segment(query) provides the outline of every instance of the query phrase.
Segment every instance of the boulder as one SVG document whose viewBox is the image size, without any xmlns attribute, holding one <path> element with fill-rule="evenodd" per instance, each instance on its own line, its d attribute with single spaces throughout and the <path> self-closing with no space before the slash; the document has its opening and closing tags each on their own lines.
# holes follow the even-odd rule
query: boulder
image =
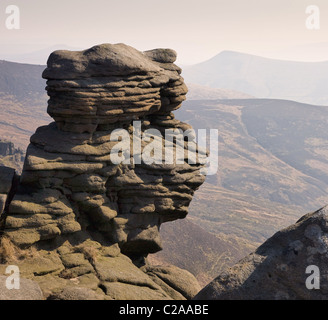
<svg viewBox="0 0 328 320">
<path fill-rule="evenodd" d="M 154 266 L 149 265 L 142 267 L 143 271 L 147 273 L 153 281 L 159 285 L 165 292 L 175 300 L 180 300 L 191 299 L 199 292 L 201 288 L 197 280 L 191 273 L 187 271 L 172 265 L 160 266 Z"/>
<path fill-rule="evenodd" d="M 328 279 L 327 275 L 328 255 L 328 206 L 317 211 L 306 215 L 294 224 L 285 229 L 278 232 L 264 243 L 254 252 L 240 261 L 234 266 L 221 274 L 195 296 L 194 300 L 326 300 L 328 296 Z"/>
</svg>

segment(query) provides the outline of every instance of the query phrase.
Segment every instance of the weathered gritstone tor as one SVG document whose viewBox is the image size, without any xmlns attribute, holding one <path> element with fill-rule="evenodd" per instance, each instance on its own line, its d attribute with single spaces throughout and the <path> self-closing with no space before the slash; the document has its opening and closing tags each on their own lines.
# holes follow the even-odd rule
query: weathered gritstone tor
<svg viewBox="0 0 328 320">
<path fill-rule="evenodd" d="M 51 54 L 42 77 L 47 78 L 48 112 L 56 121 L 46 126 L 38 128 L 29 145 L 18 191 L 10 204 L 4 232 L 6 238 L 20 249 L 37 248 L 38 258 L 22 260 L 24 265 L 31 265 L 40 259 L 37 271 L 26 268 L 26 276 L 51 285 L 49 280 L 58 281 L 59 288 L 46 288 L 47 296 L 64 297 L 68 295 L 92 297 L 95 293 L 116 299 L 127 298 L 127 291 L 141 299 L 191 298 L 196 292 L 188 285 L 179 283 L 179 290 L 167 289 L 166 276 L 170 284 L 177 273 L 197 287 L 196 282 L 184 271 L 176 269 L 154 271 L 149 265 L 142 271 L 135 266 L 127 256 L 135 261 L 141 261 L 149 254 L 161 249 L 159 230 L 161 223 L 185 217 L 193 194 L 204 181 L 205 177 L 200 173 L 204 165 L 199 156 L 197 145 L 187 137 L 193 138 L 190 126 L 175 119 L 172 112 L 180 107 L 185 98 L 187 89 L 181 76 L 181 69 L 174 64 L 176 53 L 169 49 L 160 49 L 142 52 L 123 44 L 103 44 L 84 51 L 57 51 Z M 143 157 L 150 140 L 154 146 L 164 147 L 167 143 L 162 135 L 154 135 L 147 141 L 143 138 L 150 129 L 163 134 L 166 129 L 185 131 L 186 136 L 182 141 L 172 140 L 173 154 L 180 148 L 183 152 L 170 163 L 148 163 Z M 76 277 L 80 283 L 87 283 L 82 291 L 65 292 L 60 290 Z M 120 164 L 113 161 L 111 153 L 120 144 Z M 113 139 L 118 129 L 126 131 L 127 140 Z M 193 163 L 188 163 L 189 152 L 197 154 Z M 139 121 L 139 135 L 135 134 L 134 121 Z M 156 278 L 156 273 L 163 273 L 160 278 Z M 141 148 L 134 148 L 137 143 Z M 151 274 L 151 279 L 145 273 Z"/>
</svg>

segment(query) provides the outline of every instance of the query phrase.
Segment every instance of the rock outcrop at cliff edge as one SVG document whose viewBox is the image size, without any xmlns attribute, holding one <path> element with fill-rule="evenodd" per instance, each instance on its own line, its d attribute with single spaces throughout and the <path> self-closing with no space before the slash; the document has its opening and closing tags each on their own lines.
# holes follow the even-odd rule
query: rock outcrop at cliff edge
<svg viewBox="0 0 328 320">
<path fill-rule="evenodd" d="M 263 244 L 254 252 L 220 275 L 200 292 L 196 295 L 195 300 L 206 300 L 210 299 L 218 300 L 328 300 L 328 279 L 327 275 L 328 255 L 328 206 L 316 212 L 305 215 L 295 224 L 277 233 Z"/>
<path fill-rule="evenodd" d="M 22 275 L 39 283 L 45 296 L 54 299 L 78 298 L 103 299 L 177 299 L 192 298 L 200 289 L 194 277 L 189 273 L 174 267 L 153 268 L 146 263 L 146 256 L 161 249 L 159 229 L 162 223 L 185 217 L 194 193 L 205 180 L 203 172 L 206 155 L 194 142 L 195 134 L 190 126 L 177 120 L 172 112 L 180 107 L 188 90 L 181 76 L 181 69 L 174 64 L 176 53 L 169 49 L 159 49 L 142 52 L 123 44 L 103 44 L 84 51 L 56 51 L 50 55 L 43 77 L 47 79 L 48 112 L 56 122 L 37 129 L 28 148 L 19 187 L 7 210 L 3 241 L 7 260 L 18 258 Z"/>
</svg>

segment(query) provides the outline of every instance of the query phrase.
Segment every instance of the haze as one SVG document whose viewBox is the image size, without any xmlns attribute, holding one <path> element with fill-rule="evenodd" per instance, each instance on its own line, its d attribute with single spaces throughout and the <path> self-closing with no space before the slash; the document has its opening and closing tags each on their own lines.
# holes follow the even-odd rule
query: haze
<svg viewBox="0 0 328 320">
<path fill-rule="evenodd" d="M 197 63 L 209 59 L 224 50 L 230 50 L 254 54 L 272 58 L 305 61 L 317 61 L 328 60 L 328 1 L 318 0 L 314 3 L 304 0 L 289 0 L 288 2 L 280 0 L 173 0 L 160 1 L 156 0 L 95 0 L 91 1 L 69 0 L 52 1 L 48 0 L 6 0 L 0 2 L 0 59 L 15 60 L 32 63 L 33 52 L 60 47 L 83 49 L 101 43 L 115 43 L 122 42 L 143 50 L 159 47 L 175 48 L 179 56 L 178 63 L 185 65 Z M 5 26 L 6 14 L 6 6 L 16 4 L 20 8 L 21 18 L 21 30 L 7 30 Z M 308 30 L 305 25 L 307 16 L 305 10 L 308 5 L 317 5 L 320 9 L 320 30 Z M 47 62 L 40 58 L 40 63 Z"/>
</svg>

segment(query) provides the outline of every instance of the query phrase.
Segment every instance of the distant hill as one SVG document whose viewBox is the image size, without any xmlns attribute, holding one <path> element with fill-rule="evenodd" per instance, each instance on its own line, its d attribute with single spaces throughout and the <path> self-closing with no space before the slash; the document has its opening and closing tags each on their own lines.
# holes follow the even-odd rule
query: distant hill
<svg viewBox="0 0 328 320">
<path fill-rule="evenodd" d="M 211 99 L 209 100 L 216 99 L 243 99 L 254 98 L 254 97 L 244 93 L 232 90 L 225 89 L 213 88 L 192 83 L 187 83 L 188 89 L 187 99 L 190 100 L 204 100 Z"/>
<path fill-rule="evenodd" d="M 45 66 L 15 63 L 6 61 L 0 61 L 0 135 L 1 139 L 5 139 L 15 143 L 16 146 L 25 150 L 29 142 L 29 138 L 34 132 L 37 127 L 49 123 L 51 120 L 46 112 L 47 106 L 47 97 L 45 89 L 46 83 L 41 76 Z"/>
<path fill-rule="evenodd" d="M 328 61 L 324 62 L 296 62 L 270 59 L 252 55 L 229 51 L 224 51 L 209 60 L 189 67 L 185 67 L 182 74 L 186 82 L 207 86 L 214 88 L 220 88 L 239 91 L 255 97 L 262 98 L 287 99 L 311 104 L 328 105 Z"/>
<path fill-rule="evenodd" d="M 38 50 L 36 50 L 29 52 L 10 54 L 4 53 L 6 52 L 6 48 L 5 46 L 0 44 L 0 60 L 7 60 L 20 63 L 24 63 L 36 65 L 46 65 L 47 61 L 48 58 L 51 53 L 56 50 L 81 50 L 84 48 L 80 48 L 68 46 L 64 44 L 58 44 Z"/>
<path fill-rule="evenodd" d="M 42 95 L 45 93 L 45 80 L 41 76 L 45 66 L 39 65 L 34 65 L 17 63 L 0 60 L 0 92 L 3 93 L 14 96 L 18 99 L 24 99 Z"/>
</svg>

